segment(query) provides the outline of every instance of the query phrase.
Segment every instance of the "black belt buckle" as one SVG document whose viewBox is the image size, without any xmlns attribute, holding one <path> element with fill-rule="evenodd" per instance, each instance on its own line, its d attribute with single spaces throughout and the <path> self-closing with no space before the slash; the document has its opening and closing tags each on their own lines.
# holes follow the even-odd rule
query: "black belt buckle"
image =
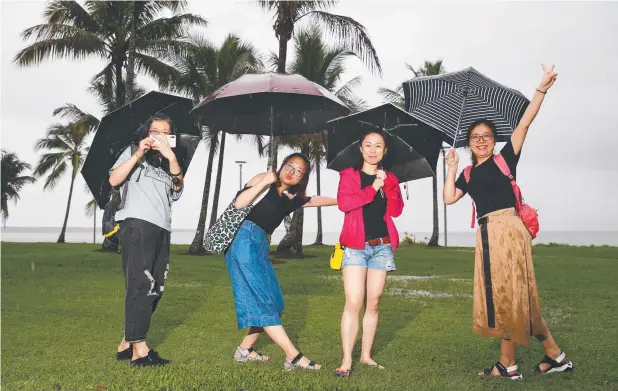
<svg viewBox="0 0 618 391">
<path fill-rule="evenodd" d="M 479 225 L 483 225 L 488 223 L 488 217 L 483 217 L 478 219 L 478 223 Z"/>
</svg>

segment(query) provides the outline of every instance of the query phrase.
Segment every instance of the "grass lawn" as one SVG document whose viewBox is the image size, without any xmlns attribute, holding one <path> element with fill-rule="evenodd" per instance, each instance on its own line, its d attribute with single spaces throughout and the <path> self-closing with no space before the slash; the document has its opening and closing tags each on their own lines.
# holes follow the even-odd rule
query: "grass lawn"
<svg viewBox="0 0 618 391">
<path fill-rule="evenodd" d="M 26 244 L 2 243 L 2 390 L 147 390 L 151 391 L 228 390 L 618 390 L 618 373 L 614 367 L 618 359 L 618 248 L 535 247 L 535 263 L 543 313 L 555 338 L 576 365 L 574 374 L 542 376 L 533 374 L 533 368 L 543 355 L 540 344 L 534 340 L 529 349 L 518 347 L 518 357 L 525 380 L 519 383 L 500 379 L 477 379 L 476 372 L 498 360 L 500 341 L 474 335 L 471 330 L 473 251 L 465 248 L 432 249 L 417 245 L 404 247 L 396 254 L 397 272 L 391 274 L 381 306 L 381 316 L 372 356 L 388 369 L 384 370 L 356 366 L 352 378 L 343 379 L 332 376 L 341 359 L 339 325 L 344 301 L 341 274 L 328 269 L 329 247 L 307 247 L 304 260 L 285 260 L 275 265 L 287 303 L 283 323 L 291 338 L 303 352 L 323 365 L 321 372 L 281 372 L 284 354 L 264 336 L 256 348 L 271 357 L 270 363 L 235 363 L 231 357 L 244 332 L 237 330 L 230 282 L 222 257 L 195 257 L 184 255 L 187 246 L 173 246 L 165 296 L 154 317 L 148 342 L 164 356 L 175 361 L 167 368 L 135 368 L 115 360 L 116 347 L 123 334 L 124 289 L 120 255 L 95 251 L 99 246 L 83 244 Z M 432 276 L 422 280 L 413 276 Z"/>
</svg>

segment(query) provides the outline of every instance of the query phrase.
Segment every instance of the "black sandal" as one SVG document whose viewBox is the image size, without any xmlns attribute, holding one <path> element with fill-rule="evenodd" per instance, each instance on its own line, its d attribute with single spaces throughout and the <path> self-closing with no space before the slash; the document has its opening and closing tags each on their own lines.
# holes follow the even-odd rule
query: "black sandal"
<svg viewBox="0 0 618 391">
<path fill-rule="evenodd" d="M 568 360 L 565 353 L 562 350 L 560 354 L 555 361 L 550 356 L 545 355 L 542 360 L 539 364 L 535 369 L 537 373 L 548 374 L 553 373 L 568 372 L 572 372 L 574 367 L 572 361 Z M 549 368 L 542 370 L 540 369 L 541 364 L 548 364 Z"/>
<path fill-rule="evenodd" d="M 493 377 L 493 370 L 494 368 L 498 370 L 500 376 L 506 378 L 513 380 L 522 380 L 523 376 L 518 372 L 518 366 L 517 361 L 513 366 L 506 367 L 499 361 L 491 367 L 484 369 L 482 377 Z"/>
<path fill-rule="evenodd" d="M 303 352 L 299 352 L 295 358 L 291 359 L 287 357 L 286 356 L 285 362 L 283 366 L 283 370 L 288 371 L 296 368 L 300 368 L 306 370 L 310 370 L 315 371 L 320 369 L 316 368 L 317 363 L 315 361 L 311 360 L 308 365 L 304 367 L 300 365 L 300 360 L 304 357 L 302 353 Z"/>
<path fill-rule="evenodd" d="M 123 351 L 117 352 L 117 360 L 120 361 L 131 360 L 132 358 L 133 352 L 133 348 L 131 344 L 129 344 L 129 347 Z"/>
</svg>

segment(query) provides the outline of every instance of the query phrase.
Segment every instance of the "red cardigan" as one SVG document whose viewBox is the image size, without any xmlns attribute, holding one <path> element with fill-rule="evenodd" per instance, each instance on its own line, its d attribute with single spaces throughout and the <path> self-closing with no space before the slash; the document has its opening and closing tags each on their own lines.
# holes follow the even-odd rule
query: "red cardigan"
<svg viewBox="0 0 618 391">
<path fill-rule="evenodd" d="M 372 202 L 377 193 L 373 186 L 368 186 L 361 190 L 361 183 L 360 172 L 352 168 L 348 168 L 340 172 L 340 179 L 337 196 L 338 206 L 341 211 L 345 213 L 344 223 L 340 237 L 340 243 L 348 247 L 364 250 L 366 242 L 363 215 L 363 206 Z M 396 228 L 391 218 L 401 216 L 404 204 L 398 179 L 391 173 L 387 171 L 387 176 L 383 190 L 387 199 L 387 204 L 386 213 L 384 217 L 393 249 L 399 248 L 399 236 Z"/>
</svg>

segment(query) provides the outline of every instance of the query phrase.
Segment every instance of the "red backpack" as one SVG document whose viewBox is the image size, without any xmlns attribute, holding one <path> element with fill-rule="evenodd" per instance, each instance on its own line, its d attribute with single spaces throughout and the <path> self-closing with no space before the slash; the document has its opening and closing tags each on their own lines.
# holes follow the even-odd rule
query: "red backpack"
<svg viewBox="0 0 618 391">
<path fill-rule="evenodd" d="M 514 179 L 506 162 L 500 153 L 494 156 L 494 160 L 501 172 L 509 178 L 516 198 L 516 211 L 534 240 L 535 236 L 536 237 L 539 230 L 539 223 L 537 211 L 527 204 L 524 203 L 522 198 L 521 191 Z M 472 166 L 469 166 L 464 169 L 464 177 L 467 183 L 469 183 Z M 471 228 L 474 228 L 476 215 L 474 201 L 473 204 Z"/>
</svg>

